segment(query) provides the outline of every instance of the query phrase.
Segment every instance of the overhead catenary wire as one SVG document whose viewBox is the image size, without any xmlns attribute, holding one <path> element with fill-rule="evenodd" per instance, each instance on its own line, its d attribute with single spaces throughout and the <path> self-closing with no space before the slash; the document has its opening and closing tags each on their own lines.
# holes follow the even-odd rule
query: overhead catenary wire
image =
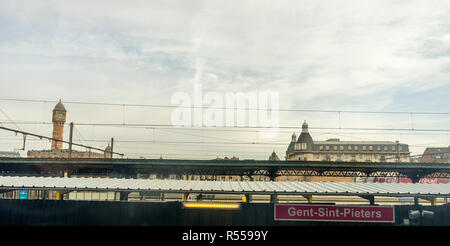
<svg viewBox="0 0 450 246">
<path fill-rule="evenodd" d="M 231 108 L 220 107 L 198 106 L 193 107 L 189 106 L 182 107 L 178 105 L 139 104 L 111 103 L 74 101 L 66 101 L 63 103 L 72 104 L 99 105 L 108 106 L 118 106 L 122 107 L 123 118 L 121 123 L 77 123 L 78 126 L 107 127 L 120 127 L 142 129 L 147 129 L 176 133 L 173 131 L 180 131 L 176 134 L 203 138 L 200 144 L 209 144 L 220 145 L 220 142 L 204 141 L 204 137 L 211 139 L 223 140 L 228 141 L 227 139 L 214 136 L 205 136 L 204 132 L 210 131 L 253 132 L 263 131 L 266 129 L 272 129 L 276 128 L 280 133 L 297 131 L 300 127 L 296 126 L 262 127 L 246 126 L 200 127 L 179 127 L 168 124 L 161 124 L 131 123 L 125 121 L 125 107 L 139 107 L 162 108 L 191 108 L 220 109 L 255 110 L 269 110 L 267 109 L 241 108 L 237 107 Z M 357 113 L 380 114 L 409 114 L 411 118 L 413 114 L 450 115 L 448 112 L 420 112 L 398 111 L 372 111 L 338 110 L 293 109 L 279 109 L 279 111 L 293 112 L 332 113 L 338 113 L 339 117 L 339 127 L 309 127 L 311 132 L 332 131 L 352 131 L 357 132 L 366 131 L 362 134 L 386 134 L 393 135 L 394 133 L 398 135 L 437 135 L 448 134 L 450 129 L 414 129 L 411 121 L 411 128 L 390 128 L 348 127 L 341 127 L 340 117 L 342 113 Z M 275 145 L 279 144 L 284 146 L 289 143 L 263 143 L 239 141 L 235 140 L 233 144 L 254 145 L 266 145 L 271 144 Z M 0 98 L 0 100 L 28 102 L 51 103 L 59 101 L 16 99 L 10 99 Z M 158 144 L 186 144 L 183 142 L 169 143 L 170 141 L 163 143 L 153 137 L 152 142 Z M 31 122 L 20 122 L 11 120 L 8 122 L 0 121 L 8 124 L 35 124 Z M 194 131 L 201 131 L 201 136 L 193 134 L 183 133 L 187 130 Z M 39 122 L 38 124 L 52 124 L 52 122 Z M 334 132 L 329 132 L 329 134 L 337 134 Z M 190 144 L 196 144 L 193 140 Z M 228 142 L 222 145 L 230 145 Z"/>
<path fill-rule="evenodd" d="M 202 130 L 221 129 L 219 128 L 228 129 L 294 129 L 294 130 L 299 128 L 299 126 L 204 126 L 178 126 L 171 124 L 158 124 L 136 123 L 86 123 L 82 122 L 76 124 L 79 126 L 111 126 L 134 127 L 170 127 L 174 129 L 197 129 Z M 426 129 L 398 128 L 381 128 L 359 127 L 309 127 L 309 129 L 314 130 L 344 130 L 367 131 L 403 131 L 426 132 L 450 132 L 450 129 Z M 17 124 L 53 124 L 49 122 L 45 123 L 41 122 L 14 122 Z M 0 121 L 0 123 L 13 123 L 6 121 Z"/>
<path fill-rule="evenodd" d="M 67 141 L 62 140 L 54 138 L 41 135 L 35 134 L 29 132 L 25 132 L 20 130 L 8 128 L 1 126 L 0 129 L 17 133 L 30 136 L 35 137 L 42 139 L 47 139 L 53 141 L 58 141 L 60 142 L 69 144 L 69 142 Z M 96 150 L 104 152 L 106 151 L 103 149 L 98 148 L 81 144 L 75 143 L 71 143 L 72 145 L 82 147 L 87 148 L 90 150 Z M 113 152 L 111 153 L 116 154 L 122 156 L 124 155 L 121 153 Z"/>
<path fill-rule="evenodd" d="M 243 110 L 258 110 L 269 111 L 298 112 L 305 112 L 328 113 L 339 113 L 337 114 L 345 113 L 368 114 L 408 114 L 441 115 L 450 115 L 450 112 L 434 112 L 412 111 L 380 111 L 358 110 L 330 110 L 308 109 L 283 109 L 261 108 L 243 108 L 237 107 L 231 108 L 223 107 L 201 106 L 188 106 L 174 105 L 152 104 L 142 104 L 120 103 L 91 102 L 75 101 L 64 101 L 65 104 L 74 104 L 97 105 L 109 106 L 132 107 L 141 107 L 164 108 L 176 108 L 207 109 L 220 109 L 224 110 L 228 109 Z M 43 100 L 27 99 L 5 98 L 0 98 L 1 101 L 31 102 L 38 103 L 56 103 L 59 101 L 53 100 Z"/>
</svg>

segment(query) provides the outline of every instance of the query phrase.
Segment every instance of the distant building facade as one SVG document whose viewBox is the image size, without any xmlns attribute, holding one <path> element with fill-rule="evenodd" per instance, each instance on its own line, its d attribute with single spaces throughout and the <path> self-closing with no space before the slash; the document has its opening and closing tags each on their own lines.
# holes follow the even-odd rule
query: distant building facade
<svg viewBox="0 0 450 246">
<path fill-rule="evenodd" d="M 340 141 L 340 139 L 334 138 L 323 141 L 314 141 L 308 131 L 308 125 L 305 121 L 302 126 L 302 131 L 297 140 L 294 132 L 290 143 L 286 152 L 286 160 L 293 160 L 320 161 L 343 162 L 410 162 L 409 145 L 396 142 L 382 141 Z"/>
<path fill-rule="evenodd" d="M 302 131 L 298 139 L 294 132 L 286 152 L 286 160 L 316 161 L 333 162 L 410 162 L 410 157 L 409 146 L 398 142 L 380 141 L 340 141 L 340 139 L 334 138 L 323 141 L 314 141 L 309 132 L 308 125 L 305 120 L 302 126 Z M 303 181 L 326 181 L 349 182 L 355 182 L 357 178 L 347 177 L 287 177 L 285 179 Z"/>
<path fill-rule="evenodd" d="M 27 152 L 28 157 L 31 158 L 69 158 L 69 150 L 67 149 L 56 149 L 52 150 L 31 150 Z M 71 157 L 72 158 L 110 158 L 108 155 L 94 152 L 86 151 L 80 151 L 72 150 Z"/>
<path fill-rule="evenodd" d="M 28 158 L 69 158 L 69 149 L 63 149 L 63 135 L 64 125 L 66 121 L 66 114 L 67 112 L 64 106 L 60 100 L 53 109 L 52 114 L 53 129 L 52 136 L 53 140 L 52 141 L 50 150 L 30 150 L 26 153 Z M 71 150 L 71 158 L 112 158 L 111 148 L 109 145 L 107 146 L 104 153 L 99 153 L 88 151 L 83 151 Z"/>
<path fill-rule="evenodd" d="M 21 157 L 19 152 L 13 151 L 0 151 L 0 157 L 6 157 L 15 158 L 19 158 Z"/>
<path fill-rule="evenodd" d="M 450 146 L 448 147 L 427 147 L 424 152 L 420 160 L 420 162 L 427 163 L 448 163 L 450 164 L 449 158 L 450 154 Z"/>
</svg>

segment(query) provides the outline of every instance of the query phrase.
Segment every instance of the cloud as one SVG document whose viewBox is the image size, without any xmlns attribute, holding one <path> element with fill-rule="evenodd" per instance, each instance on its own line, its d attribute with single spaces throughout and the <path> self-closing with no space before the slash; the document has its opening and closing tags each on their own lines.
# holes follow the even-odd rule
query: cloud
<svg viewBox="0 0 450 246">
<path fill-rule="evenodd" d="M 171 95 L 178 91 L 192 92 L 194 82 L 201 82 L 205 90 L 221 93 L 275 90 L 280 93 L 280 107 L 347 110 L 395 110 L 402 104 L 402 110 L 414 111 L 420 102 L 413 102 L 407 107 L 398 100 L 414 93 L 426 93 L 433 100 L 433 91 L 448 87 L 450 71 L 449 41 L 450 5 L 445 1 L 264 1 L 135 1 L 131 4 L 120 1 L 61 2 L 57 1 L 2 1 L 0 12 L 0 96 L 54 100 L 60 98 L 70 100 L 152 104 L 169 104 Z M 282 113 L 280 125 L 301 122 L 308 117 L 316 125 L 338 125 L 337 115 L 305 115 L 293 113 Z M 137 122 L 170 121 L 170 112 L 159 111 L 150 113 L 148 109 L 128 109 L 127 120 Z M 78 121 L 114 121 L 110 112 L 96 115 L 81 108 L 77 113 Z M 26 109 L 12 105 L 8 111 L 16 119 L 30 120 L 34 117 L 42 118 L 43 112 L 26 114 Z M 352 124 L 374 126 L 386 123 L 386 115 L 367 120 L 349 119 Z M 434 105 L 433 111 L 445 111 L 449 101 Z M 403 119 L 395 119 L 394 125 Z"/>
</svg>

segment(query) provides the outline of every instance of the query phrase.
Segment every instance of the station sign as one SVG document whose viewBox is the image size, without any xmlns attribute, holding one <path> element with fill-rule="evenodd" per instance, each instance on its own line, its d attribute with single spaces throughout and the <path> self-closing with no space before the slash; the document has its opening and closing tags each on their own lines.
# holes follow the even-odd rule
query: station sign
<svg viewBox="0 0 450 246">
<path fill-rule="evenodd" d="M 370 222 L 391 223 L 395 223 L 395 215 L 394 206 L 351 206 L 329 205 L 316 205 L 310 204 L 306 205 L 292 204 L 275 204 L 274 209 L 274 220 L 299 221 L 319 221 L 342 222 Z"/>
</svg>

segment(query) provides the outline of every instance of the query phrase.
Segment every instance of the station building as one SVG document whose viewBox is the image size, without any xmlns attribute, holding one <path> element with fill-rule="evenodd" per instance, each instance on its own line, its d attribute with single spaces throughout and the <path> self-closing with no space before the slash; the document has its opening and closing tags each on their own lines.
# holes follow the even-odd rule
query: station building
<svg viewBox="0 0 450 246">
<path fill-rule="evenodd" d="M 390 162 L 394 163 L 403 162 L 410 162 L 410 154 L 408 145 L 397 142 L 383 141 L 341 141 L 337 138 L 332 138 L 325 141 L 314 141 L 308 130 L 308 125 L 305 121 L 302 125 L 302 130 L 298 139 L 295 133 L 292 134 L 291 142 L 289 144 L 286 153 L 286 160 L 314 161 L 335 162 Z M 355 182 L 354 178 L 348 177 L 302 177 L 300 181 L 328 181 Z M 296 179 L 300 179 L 297 177 L 290 177 L 289 180 Z"/>
</svg>

